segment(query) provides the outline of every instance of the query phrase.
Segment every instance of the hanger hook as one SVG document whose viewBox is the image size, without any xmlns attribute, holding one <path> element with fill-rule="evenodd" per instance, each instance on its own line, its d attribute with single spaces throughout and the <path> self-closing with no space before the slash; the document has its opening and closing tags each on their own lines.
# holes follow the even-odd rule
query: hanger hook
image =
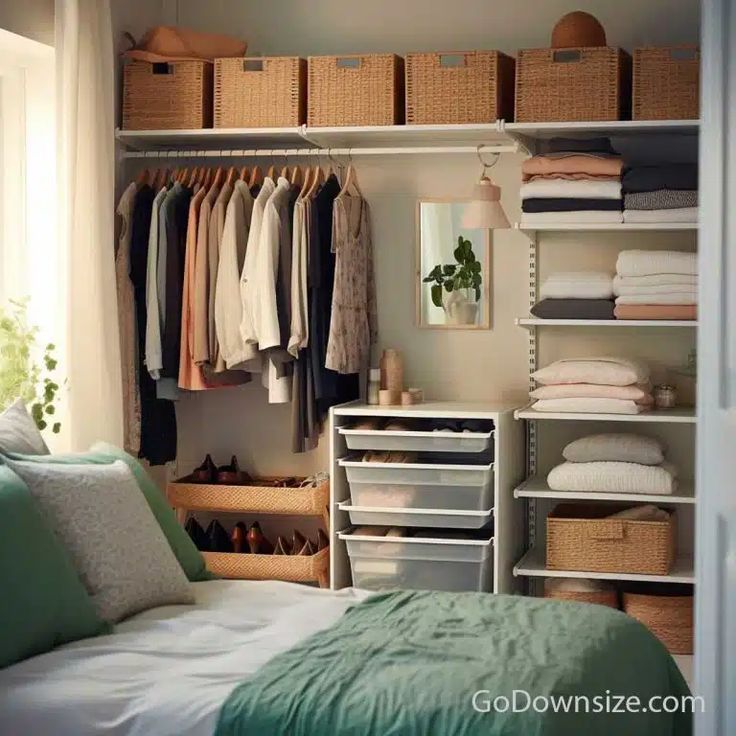
<svg viewBox="0 0 736 736">
<path fill-rule="evenodd" d="M 485 175 L 487 169 L 491 168 L 496 165 L 496 164 L 500 158 L 500 153 L 495 152 L 491 155 L 495 156 L 494 160 L 490 163 L 484 160 L 481 154 L 483 144 L 479 144 L 476 148 L 476 154 L 483 168 L 483 175 Z"/>
</svg>

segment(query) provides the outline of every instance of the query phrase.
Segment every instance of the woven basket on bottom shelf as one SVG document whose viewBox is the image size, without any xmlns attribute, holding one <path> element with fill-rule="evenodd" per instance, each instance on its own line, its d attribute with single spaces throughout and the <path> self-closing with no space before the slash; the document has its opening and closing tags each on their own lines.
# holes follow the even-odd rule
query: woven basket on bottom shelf
<svg viewBox="0 0 736 736">
<path fill-rule="evenodd" d="M 279 487 L 260 485 L 225 485 L 192 483 L 189 476 L 168 484 L 167 495 L 169 502 L 176 508 L 198 511 L 244 512 L 322 516 L 329 503 L 329 481 L 325 481 L 317 486 L 305 488 Z M 259 479 L 254 479 L 252 483 L 257 483 Z"/>
<path fill-rule="evenodd" d="M 248 58 L 219 58 L 215 60 L 214 128 L 243 127 L 297 127 L 306 121 L 306 60 L 296 57 L 252 57 Z"/>
<path fill-rule="evenodd" d="M 329 573 L 330 549 L 326 548 L 311 556 L 289 555 L 272 555 L 207 552 L 202 553 L 209 571 L 221 577 L 231 579 L 268 580 L 276 580 L 296 582 L 317 582 L 323 588 L 329 586 Z"/>
<path fill-rule="evenodd" d="M 698 48 L 694 46 L 659 48 L 638 48 L 633 51 L 633 65 L 632 118 L 636 120 L 654 120 L 697 119 L 699 115 L 699 94 L 700 54 Z"/>
<path fill-rule="evenodd" d="M 676 530 L 675 514 L 671 512 L 667 521 L 639 521 L 603 518 L 626 507 L 604 507 L 587 504 L 559 504 L 547 517 L 546 568 L 553 570 L 561 570 L 660 575 L 668 574 L 674 562 Z"/>
<path fill-rule="evenodd" d="M 525 49 L 518 52 L 516 67 L 516 92 L 515 115 L 517 122 L 625 120 L 630 113 L 631 58 L 624 50 L 608 47 L 561 49 Z"/>
<path fill-rule="evenodd" d="M 625 612 L 645 625 L 667 648 L 672 654 L 693 654 L 693 596 L 646 595 L 631 593 L 624 593 L 623 599 Z"/>
<path fill-rule="evenodd" d="M 566 600 L 596 604 L 618 609 L 618 596 L 616 590 L 587 592 L 573 591 L 544 591 L 544 597 L 547 598 L 561 600 Z"/>
<path fill-rule="evenodd" d="M 132 61 L 125 64 L 123 75 L 122 128 L 128 130 L 148 130 L 197 129 L 210 127 L 212 123 L 213 75 L 212 64 L 202 61 L 180 61 L 154 64 L 141 61 Z"/>
<path fill-rule="evenodd" d="M 341 56 L 313 56 L 308 58 L 308 103 L 307 124 L 314 127 L 325 126 L 360 126 L 401 124 L 404 118 L 404 60 L 394 54 L 366 54 Z"/>
<path fill-rule="evenodd" d="M 497 118 L 503 118 L 507 121 L 513 121 L 515 59 L 497 51 L 471 51 L 467 52 L 427 53 L 411 53 L 406 55 L 406 124 L 450 124 L 495 123 Z"/>
</svg>

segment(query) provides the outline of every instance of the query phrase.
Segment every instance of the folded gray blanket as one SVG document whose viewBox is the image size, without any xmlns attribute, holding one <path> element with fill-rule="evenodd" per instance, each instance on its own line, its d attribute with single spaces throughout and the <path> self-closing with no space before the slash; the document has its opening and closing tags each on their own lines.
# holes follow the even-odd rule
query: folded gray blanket
<svg viewBox="0 0 736 736">
<path fill-rule="evenodd" d="M 614 300 L 598 299 L 544 299 L 533 306 L 530 311 L 532 315 L 541 319 L 567 319 L 614 320 Z"/>
<path fill-rule="evenodd" d="M 656 210 L 698 207 L 698 190 L 682 190 L 660 189 L 653 191 L 628 193 L 624 195 L 624 208 L 628 210 Z"/>
<path fill-rule="evenodd" d="M 697 164 L 667 164 L 663 165 L 632 167 L 625 171 L 622 180 L 622 186 L 624 193 L 639 192 L 649 192 L 663 189 L 676 190 L 698 190 L 698 169 Z"/>
</svg>

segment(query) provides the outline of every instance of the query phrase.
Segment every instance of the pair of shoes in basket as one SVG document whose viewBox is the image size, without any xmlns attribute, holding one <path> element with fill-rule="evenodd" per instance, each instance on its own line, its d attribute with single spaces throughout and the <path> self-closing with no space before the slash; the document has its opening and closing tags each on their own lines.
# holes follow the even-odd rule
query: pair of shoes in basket
<svg viewBox="0 0 736 736">
<path fill-rule="evenodd" d="M 214 520 L 208 525 L 205 531 L 193 516 L 186 521 L 185 529 L 198 550 L 205 552 L 233 552 L 233 545 L 230 536 L 224 528 L 218 521 Z"/>
<path fill-rule="evenodd" d="M 210 454 L 207 454 L 205 459 L 201 465 L 194 469 L 190 477 L 194 483 L 207 484 L 236 485 L 242 485 L 248 482 L 250 478 L 247 473 L 241 470 L 235 455 L 232 456 L 230 464 L 217 467 L 213 461 Z"/>
<path fill-rule="evenodd" d="M 317 541 L 314 542 L 304 537 L 298 530 L 295 529 L 290 542 L 281 536 L 278 537 L 274 552 L 275 555 L 286 555 L 309 556 L 313 555 L 325 548 L 330 544 L 327 536 L 320 528 L 317 533 Z"/>
</svg>

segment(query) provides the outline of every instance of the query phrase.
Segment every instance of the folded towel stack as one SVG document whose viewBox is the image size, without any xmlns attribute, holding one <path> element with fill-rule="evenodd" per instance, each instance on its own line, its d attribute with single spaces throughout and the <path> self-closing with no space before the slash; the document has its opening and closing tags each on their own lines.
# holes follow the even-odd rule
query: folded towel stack
<svg viewBox="0 0 736 736">
<path fill-rule="evenodd" d="M 693 320 L 697 318 L 697 293 L 698 283 L 696 254 L 676 251 L 654 251 L 629 250 L 620 252 L 617 262 L 617 273 L 613 281 L 613 289 L 616 297 L 614 314 L 617 319 L 670 320 Z"/>
<path fill-rule="evenodd" d="M 628 169 L 623 176 L 624 209 L 623 220 L 628 223 L 697 222 L 698 216 L 698 173 L 696 164 L 668 164 L 666 165 L 633 167 Z"/>
<path fill-rule="evenodd" d="M 613 285 L 612 274 L 605 272 L 556 272 L 544 281 L 540 289 L 541 300 L 529 310 L 534 316 L 545 319 L 614 319 Z"/>
<path fill-rule="evenodd" d="M 622 195 L 621 178 L 623 167 L 622 159 L 613 149 L 608 138 L 599 138 L 584 140 L 557 138 L 550 140 L 548 153 L 530 158 L 522 164 L 523 183 L 520 191 L 522 199 L 522 223 L 531 226 L 542 223 L 622 223 Z"/>
<path fill-rule="evenodd" d="M 529 394 L 535 401 L 531 409 L 542 412 L 637 414 L 649 408 L 653 402 L 649 380 L 650 374 L 648 366 L 638 361 L 612 357 L 579 359 L 563 359 L 533 373 L 532 377 L 541 385 Z"/>
<path fill-rule="evenodd" d="M 658 439 L 630 433 L 611 433 L 585 436 L 568 444 L 562 454 L 566 461 L 552 469 L 546 479 L 551 490 L 599 493 L 622 493 L 660 495 L 671 495 L 677 488 L 677 469 L 664 460 L 664 447 Z"/>
</svg>

